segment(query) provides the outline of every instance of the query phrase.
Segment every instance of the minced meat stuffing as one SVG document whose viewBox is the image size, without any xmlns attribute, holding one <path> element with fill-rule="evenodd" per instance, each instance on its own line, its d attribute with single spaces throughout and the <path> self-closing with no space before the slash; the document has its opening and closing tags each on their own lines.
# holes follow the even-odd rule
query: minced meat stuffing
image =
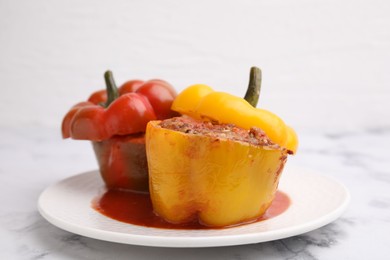
<svg viewBox="0 0 390 260">
<path fill-rule="evenodd" d="M 201 121 L 197 120 L 187 117 L 174 117 L 160 122 L 160 127 L 164 128 L 189 134 L 209 136 L 216 139 L 227 139 L 252 144 L 250 145 L 261 146 L 266 147 L 270 149 L 281 149 L 281 147 L 270 140 L 266 135 L 263 130 L 253 126 L 250 130 L 246 130 L 238 127 L 232 124 L 218 124 L 214 122 L 206 121 Z"/>
</svg>

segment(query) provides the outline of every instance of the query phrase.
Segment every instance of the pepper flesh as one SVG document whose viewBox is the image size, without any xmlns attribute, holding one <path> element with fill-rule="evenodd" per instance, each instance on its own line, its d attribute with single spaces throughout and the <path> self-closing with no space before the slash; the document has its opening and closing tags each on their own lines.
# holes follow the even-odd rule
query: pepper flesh
<svg viewBox="0 0 390 260">
<path fill-rule="evenodd" d="M 196 220 L 205 225 L 213 227 L 222 227 L 255 220 L 266 211 L 273 199 L 277 188 L 280 175 L 287 157 L 287 150 L 282 148 L 278 149 L 271 149 L 225 139 L 217 139 L 202 135 L 188 134 L 160 127 L 158 121 L 152 121 L 148 123 L 145 137 L 149 171 L 149 189 L 155 213 L 171 223 L 185 223 Z"/>
</svg>

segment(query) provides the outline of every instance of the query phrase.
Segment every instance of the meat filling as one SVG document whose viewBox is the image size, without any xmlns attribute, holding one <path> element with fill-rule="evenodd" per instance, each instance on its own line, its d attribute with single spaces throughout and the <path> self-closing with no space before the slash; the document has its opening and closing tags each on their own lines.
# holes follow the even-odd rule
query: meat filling
<svg viewBox="0 0 390 260">
<path fill-rule="evenodd" d="M 225 139 L 247 143 L 256 146 L 261 146 L 265 148 L 272 149 L 282 149 L 280 146 L 272 142 L 267 136 L 264 131 L 256 127 L 253 127 L 249 130 L 243 129 L 236 126 L 232 124 L 218 124 L 214 122 L 208 122 L 195 120 L 191 118 L 187 117 L 176 117 L 174 118 L 166 119 L 160 123 L 160 127 L 189 134 L 210 136 L 209 137 L 217 139 Z"/>
</svg>

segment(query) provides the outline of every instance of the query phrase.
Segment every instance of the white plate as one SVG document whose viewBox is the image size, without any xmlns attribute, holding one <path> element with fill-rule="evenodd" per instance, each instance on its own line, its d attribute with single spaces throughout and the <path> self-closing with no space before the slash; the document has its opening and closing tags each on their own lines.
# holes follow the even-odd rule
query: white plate
<svg viewBox="0 0 390 260">
<path fill-rule="evenodd" d="M 174 230 L 143 227 L 119 222 L 100 214 L 91 207 L 91 200 L 103 189 L 103 184 L 97 171 L 88 172 L 65 179 L 47 188 L 41 195 L 38 202 L 38 207 L 42 216 L 54 225 L 65 230 L 87 237 L 114 242 L 137 245 L 165 247 L 203 247 L 226 246 L 255 243 L 269 241 L 297 235 L 316 229 L 333 221 L 341 215 L 349 201 L 349 193 L 343 185 L 328 177 L 305 170 L 286 168 L 283 173 L 279 187 L 281 191 L 287 193 L 291 200 L 291 205 L 284 213 L 276 217 L 263 221 L 231 228 L 215 230 Z"/>
</svg>

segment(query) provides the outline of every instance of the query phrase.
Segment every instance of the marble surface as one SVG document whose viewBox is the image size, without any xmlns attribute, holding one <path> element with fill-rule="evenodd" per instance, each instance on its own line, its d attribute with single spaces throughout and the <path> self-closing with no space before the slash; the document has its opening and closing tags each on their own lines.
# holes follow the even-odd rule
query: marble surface
<svg viewBox="0 0 390 260">
<path fill-rule="evenodd" d="M 213 248 L 181 249 L 134 246 L 101 241 L 73 234 L 53 226 L 40 216 L 37 210 L 37 200 L 39 195 L 48 185 L 75 174 L 96 168 L 96 163 L 89 143 L 82 141 L 62 140 L 58 130 L 53 128 L 29 125 L 24 127 L 0 126 L 0 181 L 2 185 L 0 200 L 0 249 L 0 259 L 158 259 L 162 257 L 169 259 L 325 259 L 385 259 L 390 252 L 388 245 L 390 238 L 390 195 L 389 191 L 390 177 L 390 162 L 387 150 L 390 145 L 390 129 L 381 127 L 361 129 L 349 132 L 337 131 L 330 132 L 304 131 L 300 133 L 301 146 L 298 155 L 290 159 L 289 164 L 309 168 L 336 178 L 347 186 L 351 194 L 351 202 L 346 211 L 338 220 L 317 230 L 294 237 L 270 242 L 238 246 Z"/>
</svg>

